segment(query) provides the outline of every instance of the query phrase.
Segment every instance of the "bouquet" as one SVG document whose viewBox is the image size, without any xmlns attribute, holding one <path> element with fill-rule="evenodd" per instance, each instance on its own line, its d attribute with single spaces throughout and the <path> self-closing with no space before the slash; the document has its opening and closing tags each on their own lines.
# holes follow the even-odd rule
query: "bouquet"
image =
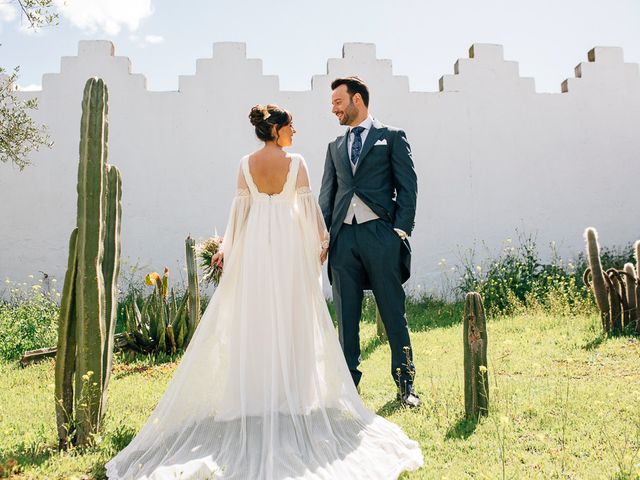
<svg viewBox="0 0 640 480">
<path fill-rule="evenodd" d="M 214 236 L 208 238 L 201 243 L 197 245 L 196 250 L 197 255 L 201 261 L 200 265 L 203 272 L 203 281 L 207 284 L 213 283 L 216 287 L 220 280 L 222 273 L 222 267 L 215 265 L 211 265 L 211 258 L 221 249 L 223 238 L 218 236 Z"/>
</svg>

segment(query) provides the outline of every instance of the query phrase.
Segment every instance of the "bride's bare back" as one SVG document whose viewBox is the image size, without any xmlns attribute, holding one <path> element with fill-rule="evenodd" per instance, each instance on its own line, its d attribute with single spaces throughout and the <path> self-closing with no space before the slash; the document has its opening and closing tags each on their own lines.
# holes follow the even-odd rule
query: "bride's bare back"
<svg viewBox="0 0 640 480">
<path fill-rule="evenodd" d="M 249 171 L 258 191 L 268 195 L 272 195 L 281 193 L 284 187 L 288 174 L 291 162 L 291 157 L 285 152 L 279 149 L 264 148 L 250 155 L 248 161 Z"/>
</svg>

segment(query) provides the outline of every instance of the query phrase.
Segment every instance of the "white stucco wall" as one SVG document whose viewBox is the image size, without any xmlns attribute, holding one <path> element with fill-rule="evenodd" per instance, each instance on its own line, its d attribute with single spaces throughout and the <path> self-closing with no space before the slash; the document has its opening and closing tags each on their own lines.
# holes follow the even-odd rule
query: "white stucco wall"
<svg viewBox="0 0 640 480">
<path fill-rule="evenodd" d="M 224 230 L 240 157 L 259 146 L 246 115 L 255 103 L 277 103 L 292 111 L 297 132 L 292 150 L 303 154 L 310 166 L 313 188 L 319 188 L 327 142 L 344 131 L 330 112 L 330 83 L 335 77 L 356 74 L 367 80 L 372 92 L 370 110 L 381 122 L 404 128 L 411 143 L 419 179 L 418 213 L 412 243 L 414 251 L 412 286 L 419 284 L 436 287 L 440 279 L 440 258 L 455 264 L 458 253 L 482 241 L 495 250 L 517 230 L 535 234 L 541 248 L 555 240 L 562 255 L 569 256 L 583 248 L 582 232 L 589 224 L 598 227 L 603 243 L 616 246 L 640 238 L 640 211 L 637 196 L 640 174 L 640 72 L 637 64 L 624 63 L 621 48 L 597 47 L 575 68 L 576 76 L 562 83 L 562 94 L 536 93 L 533 80 L 519 77 L 517 62 L 504 60 L 500 45 L 474 44 L 469 57 L 456 61 L 454 74 L 441 77 L 439 92 L 411 92 L 406 77 L 392 75 L 392 61 L 377 59 L 373 44 L 345 44 L 342 59 L 328 59 L 327 74 L 313 76 L 310 91 L 280 91 L 277 76 L 262 75 L 261 60 L 246 58 L 244 43 L 214 43 L 212 58 L 196 60 L 196 74 L 179 76 L 179 91 L 148 92 L 144 75 L 132 74 L 129 58 L 115 56 L 111 41 L 80 41 L 78 56 L 61 58 L 61 72 L 43 75 L 42 91 L 19 93 L 23 96 L 37 96 L 41 105 L 35 119 L 48 125 L 56 147 L 33 155 L 35 165 L 20 172 L 8 165 L 0 165 L 0 278 L 22 279 L 41 270 L 62 280 L 66 268 L 68 236 L 75 223 L 80 106 L 84 83 L 89 76 L 102 76 L 109 88 L 109 162 L 119 166 L 123 175 L 123 256 L 129 264 L 138 262 L 158 271 L 167 264 L 176 278 L 183 266 L 184 237 L 189 233 L 198 239 Z"/>
</svg>

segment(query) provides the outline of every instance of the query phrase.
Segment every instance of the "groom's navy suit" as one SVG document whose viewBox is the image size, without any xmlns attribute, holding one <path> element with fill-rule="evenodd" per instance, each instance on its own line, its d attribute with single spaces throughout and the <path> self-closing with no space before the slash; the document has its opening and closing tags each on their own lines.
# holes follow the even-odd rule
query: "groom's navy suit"
<svg viewBox="0 0 640 480">
<path fill-rule="evenodd" d="M 360 345 L 359 330 L 364 288 L 373 290 L 389 340 L 392 356 L 391 373 L 397 385 L 403 390 L 412 383 L 413 361 L 405 310 L 405 295 L 402 285 L 410 276 L 411 249 L 407 239 L 403 240 L 394 229 L 399 229 L 410 235 L 414 227 L 417 195 L 417 180 L 409 144 L 403 131 L 374 120 L 361 148 L 354 172 L 350 159 L 349 142 L 350 130 L 330 143 L 328 147 L 319 199 L 319 203 L 330 235 L 328 274 L 332 287 L 338 322 L 341 345 L 355 384 L 359 384 L 361 373 L 358 369 L 360 361 Z M 359 224 L 356 218 L 345 219 L 355 195 L 377 218 Z"/>
</svg>

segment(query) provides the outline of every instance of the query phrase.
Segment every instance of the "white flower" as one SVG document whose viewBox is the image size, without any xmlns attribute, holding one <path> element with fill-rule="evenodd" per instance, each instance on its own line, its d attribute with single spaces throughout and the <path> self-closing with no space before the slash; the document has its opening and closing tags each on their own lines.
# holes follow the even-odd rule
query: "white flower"
<svg viewBox="0 0 640 480">
<path fill-rule="evenodd" d="M 34 277 L 35 276 L 31 274 L 27 276 L 30 278 L 33 279 Z"/>
</svg>

